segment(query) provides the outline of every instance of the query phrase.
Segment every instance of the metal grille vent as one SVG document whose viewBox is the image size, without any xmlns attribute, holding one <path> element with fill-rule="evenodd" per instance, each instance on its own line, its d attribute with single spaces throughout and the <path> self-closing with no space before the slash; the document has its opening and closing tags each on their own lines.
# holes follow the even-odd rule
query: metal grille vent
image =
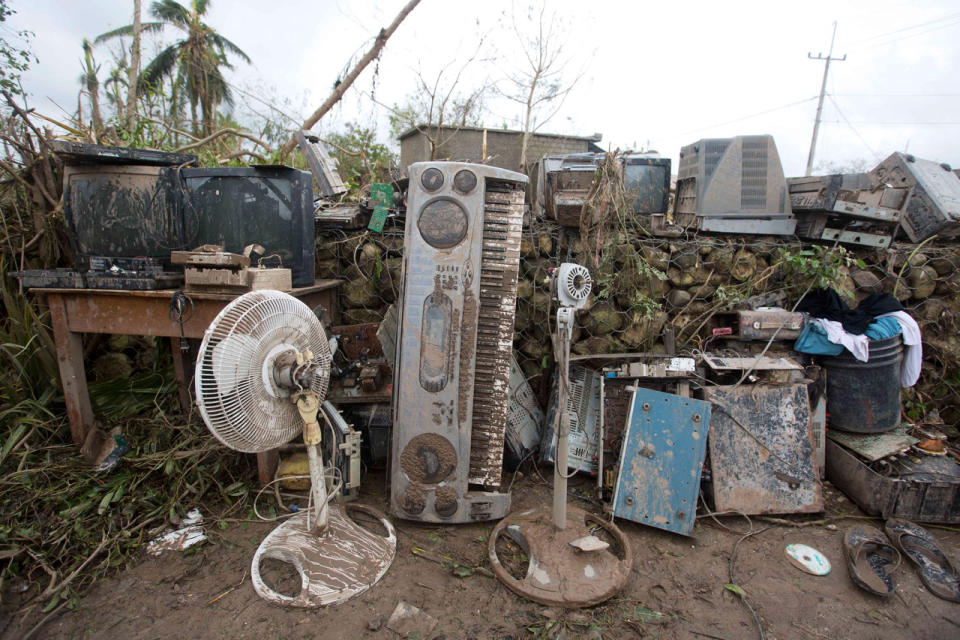
<svg viewBox="0 0 960 640">
<path fill-rule="evenodd" d="M 730 144 L 730 139 L 703 140 L 704 156 L 704 182 L 709 182 L 719 163 Z"/>
<path fill-rule="evenodd" d="M 741 207 L 747 209 L 765 209 L 767 205 L 768 146 L 766 137 L 745 137 L 743 141 L 742 154 L 741 183 Z"/>
</svg>

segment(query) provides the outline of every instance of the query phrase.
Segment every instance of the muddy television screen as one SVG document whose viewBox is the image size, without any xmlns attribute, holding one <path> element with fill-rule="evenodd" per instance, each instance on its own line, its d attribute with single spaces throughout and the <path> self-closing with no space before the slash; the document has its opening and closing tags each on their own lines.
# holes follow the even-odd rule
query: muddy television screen
<svg viewBox="0 0 960 640">
<path fill-rule="evenodd" d="M 255 243 L 265 247 L 263 266 L 283 266 L 291 269 L 294 286 L 308 286 L 314 281 L 314 227 L 311 178 L 308 173 L 285 167 L 217 168 L 187 168 L 126 165 L 68 166 L 66 218 L 79 265 L 85 269 L 91 256 L 126 257 L 150 257 L 168 261 L 171 251 L 191 249 L 203 244 L 222 244 L 228 252 L 241 252 L 246 245 Z"/>
<path fill-rule="evenodd" d="M 170 251 L 183 248 L 185 239 L 177 199 L 176 168 L 129 165 L 104 166 L 100 165 L 69 166 L 65 168 L 66 195 L 65 214 L 69 233 L 79 266 L 84 269 L 90 256 L 169 258 Z"/>
<path fill-rule="evenodd" d="M 183 209 L 184 233 L 193 246 L 206 243 L 223 245 L 227 251 L 240 253 L 247 244 L 256 243 L 265 247 L 263 266 L 283 266 L 291 269 L 294 287 L 313 284 L 315 243 L 311 177 L 308 173 L 285 167 L 254 167 L 250 168 L 212 168 L 182 169 L 181 174 L 186 194 Z"/>
</svg>

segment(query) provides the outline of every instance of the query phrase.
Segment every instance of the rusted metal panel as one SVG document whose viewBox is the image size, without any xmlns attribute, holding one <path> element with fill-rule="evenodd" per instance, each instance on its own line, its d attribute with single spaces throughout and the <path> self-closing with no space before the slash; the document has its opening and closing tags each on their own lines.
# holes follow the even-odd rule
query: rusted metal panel
<svg viewBox="0 0 960 640">
<path fill-rule="evenodd" d="M 802 313 L 779 310 L 742 310 L 717 314 L 717 321 L 721 327 L 729 327 L 733 329 L 732 333 L 722 335 L 726 338 L 741 340 L 768 340 L 772 338 L 779 340 L 794 340 L 799 337 L 804 325 L 804 319 Z"/>
<path fill-rule="evenodd" d="M 887 433 L 857 433 L 842 431 L 834 429 L 828 432 L 828 437 L 832 440 L 855 452 L 866 461 L 873 462 L 891 455 L 902 453 L 906 451 L 920 440 L 907 434 L 906 425 L 902 424 Z"/>
<path fill-rule="evenodd" d="M 831 483 L 842 491 L 867 514 L 884 518 L 902 518 L 918 522 L 949 523 L 960 523 L 960 467 L 949 457 L 925 456 L 915 459 L 907 457 L 896 460 L 875 462 L 876 471 L 839 444 L 828 438 L 826 444 L 826 474 Z"/>
<path fill-rule="evenodd" d="M 713 404 L 709 440 L 714 504 L 717 511 L 732 510 L 750 514 L 803 513 L 823 511 L 822 489 L 815 470 L 815 457 L 807 385 L 770 386 L 754 385 L 705 387 L 704 398 Z"/>
<path fill-rule="evenodd" d="M 620 457 L 619 470 L 613 501 L 614 516 L 689 536 L 695 524 L 701 473 L 705 456 L 708 431 L 711 421 L 711 403 L 637 387 L 633 393 Z"/>
<path fill-rule="evenodd" d="M 902 209 L 901 226 L 912 242 L 919 242 L 935 234 L 945 237 L 956 237 L 960 232 L 960 181 L 948 165 L 918 158 L 896 151 L 870 172 L 871 179 L 877 184 L 885 184 L 910 190 Z"/>
<path fill-rule="evenodd" d="M 509 400 L 509 384 L 525 182 L 524 175 L 488 166 L 462 163 L 430 162 L 411 165 L 404 262 L 404 275 L 397 345 L 391 495 L 392 512 L 404 518 L 436 522 L 462 522 L 503 517 L 509 507 L 509 495 L 490 491 L 471 491 L 469 484 L 494 489 L 500 482 Z M 418 466 L 428 469 L 449 468 L 449 474 L 430 482 L 419 480 Z"/>
</svg>

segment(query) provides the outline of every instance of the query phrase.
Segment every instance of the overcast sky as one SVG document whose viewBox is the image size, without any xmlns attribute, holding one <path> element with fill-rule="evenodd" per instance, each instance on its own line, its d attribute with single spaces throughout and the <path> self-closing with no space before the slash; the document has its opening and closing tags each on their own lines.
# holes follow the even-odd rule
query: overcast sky
<svg viewBox="0 0 960 640">
<path fill-rule="evenodd" d="M 834 19 L 839 23 L 833 56 L 848 58 L 831 64 L 815 163 L 848 166 L 859 161 L 869 168 L 896 149 L 960 167 L 960 4 L 954 1 L 806 1 L 801 3 L 717 1 L 653 2 L 583 0 L 550 2 L 566 29 L 565 48 L 570 78 L 580 78 L 556 115 L 540 131 L 584 135 L 602 132 L 604 148 L 653 148 L 676 159 L 681 146 L 702 138 L 767 133 L 774 135 L 787 175 L 803 175 L 824 63 L 808 59 L 808 52 L 827 54 Z M 253 65 L 238 62 L 227 78 L 237 90 L 238 104 L 264 112 L 262 98 L 300 120 L 320 105 L 345 67 L 364 53 L 381 27 L 386 26 L 407 0 L 212 0 L 206 22 L 249 54 Z M 387 44 L 376 73 L 371 64 L 339 107 L 316 128 L 321 131 L 340 128 L 346 120 L 377 127 L 386 140 L 385 109 L 376 105 L 401 103 L 414 88 L 417 71 L 430 78 L 451 61 L 467 59 L 483 35 L 485 60 L 469 68 L 462 81 L 465 88 L 504 76 L 519 56 L 510 26 L 511 0 L 472 2 L 423 0 Z M 24 78 L 33 106 L 56 118 L 75 110 L 82 56 L 81 40 L 131 22 L 132 0 L 9 0 L 18 13 L 7 22 L 12 28 L 33 30 L 32 48 L 39 61 Z M 517 126 L 520 110 L 509 101 L 492 99 L 486 126 Z M 147 46 L 146 56 L 177 35 L 169 32 Z M 98 61 L 109 67 L 109 46 L 97 47 Z M 516 2 L 521 17 L 526 3 Z"/>
</svg>

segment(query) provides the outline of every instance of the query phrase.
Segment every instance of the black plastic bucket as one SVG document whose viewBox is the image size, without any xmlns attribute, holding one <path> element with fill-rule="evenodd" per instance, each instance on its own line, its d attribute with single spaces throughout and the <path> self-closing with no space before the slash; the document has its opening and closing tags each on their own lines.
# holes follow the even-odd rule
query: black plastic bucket
<svg viewBox="0 0 960 640">
<path fill-rule="evenodd" d="M 832 357 L 821 357 L 820 361 L 827 373 L 827 410 L 830 416 L 829 423 L 830 428 L 857 433 L 878 433 L 890 431 L 900 424 L 900 367 L 902 356 L 901 336 L 899 334 L 890 338 L 870 341 L 868 362 L 858 361 L 846 348 L 842 354 Z"/>
</svg>

